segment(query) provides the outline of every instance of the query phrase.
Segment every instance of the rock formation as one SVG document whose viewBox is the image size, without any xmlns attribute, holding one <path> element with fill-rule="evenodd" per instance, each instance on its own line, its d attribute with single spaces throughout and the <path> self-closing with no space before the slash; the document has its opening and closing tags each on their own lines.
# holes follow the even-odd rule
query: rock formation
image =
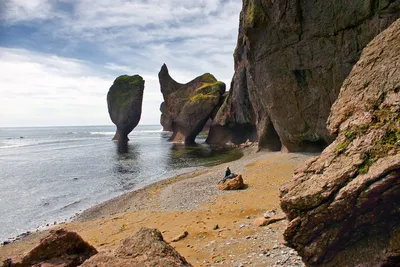
<svg viewBox="0 0 400 267">
<path fill-rule="evenodd" d="M 111 266 L 115 267 L 138 266 L 147 267 L 145 266 L 174 267 L 188 267 L 192 266 L 172 247 L 166 243 L 165 243 L 161 234 L 157 229 L 152 229 L 142 228 L 133 236 L 122 241 L 119 247 L 113 253 L 103 252 L 98 254 L 85 262 L 81 267 L 107 267 Z"/>
<path fill-rule="evenodd" d="M 30 251 L 28 255 L 24 257 L 20 263 L 14 263 L 10 260 L 6 262 L 1 266 L 5 267 L 29 267 L 33 266 L 62 267 L 76 267 L 83 263 L 84 261 L 97 253 L 96 249 L 87 243 L 77 234 L 73 232 L 69 232 L 61 229 L 62 230 L 52 231 L 49 236 L 43 239 L 37 247 Z"/>
<path fill-rule="evenodd" d="M 308 265 L 345 266 L 396 266 L 400 261 L 400 89 L 400 18 L 372 41 L 363 51 L 360 59 L 344 83 L 337 100 L 334 104 L 328 122 L 329 131 L 333 134 L 338 134 L 337 140 L 324 150 L 321 156 L 313 159 L 295 173 L 294 179 L 281 187 L 281 206 L 290 221 L 284 235 L 288 245 L 296 249 Z"/>
<path fill-rule="evenodd" d="M 207 73 L 198 77 L 186 84 L 179 84 L 170 77 L 167 66 L 164 63 L 159 74 L 159 79 L 164 101 L 161 105 L 161 123 L 165 130 L 169 130 L 174 133 L 169 141 L 178 142 L 183 142 L 186 144 L 193 144 L 197 135 L 199 134 L 210 118 L 214 118 L 216 112 L 222 103 L 223 99 L 223 95 L 226 87 L 224 83 L 217 81 L 213 75 Z"/>
<path fill-rule="evenodd" d="M 376 35 L 386 28 L 400 15 L 400 0 L 383 1 L 361 0 L 347 0 L 305 1 L 290 0 L 284 1 L 244 0 L 241 14 L 237 47 L 234 54 L 235 72 L 227 100 L 217 113 L 207 143 L 224 143 L 231 141 L 237 144 L 247 140 L 254 141 L 258 139 L 260 147 L 275 150 L 281 149 L 291 151 L 321 150 L 333 141 L 334 137 L 330 136 L 326 128 L 326 122 L 332 105 L 336 99 L 343 82 L 358 59 L 361 51 Z"/>
<path fill-rule="evenodd" d="M 143 94 L 145 81 L 138 75 L 132 76 L 124 75 L 117 78 L 109 90 L 107 97 L 108 109 L 112 121 L 117 127 L 117 131 L 113 140 L 119 140 L 119 143 L 126 144 L 128 140 L 128 135 L 138 124 L 140 120 L 142 109 Z"/>
</svg>

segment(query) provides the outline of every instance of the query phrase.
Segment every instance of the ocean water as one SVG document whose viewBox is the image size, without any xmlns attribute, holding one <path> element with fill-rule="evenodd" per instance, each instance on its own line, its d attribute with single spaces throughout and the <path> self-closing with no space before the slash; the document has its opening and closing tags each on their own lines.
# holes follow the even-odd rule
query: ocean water
<svg viewBox="0 0 400 267">
<path fill-rule="evenodd" d="M 111 140 L 115 132 L 115 126 L 59 127 L 22 128 L 0 128 L 0 241 L 4 241 L 19 234 L 53 223 L 63 221 L 92 206 L 127 192 L 141 188 L 147 185 L 202 166 L 213 165 L 234 160 L 242 156 L 239 150 L 213 150 L 204 144 L 205 136 L 200 136 L 196 141 L 199 145 L 188 147 L 173 144 L 167 141 L 171 134 L 161 130 L 161 126 L 139 126 L 130 134 L 129 151 L 123 154 L 118 152 L 117 143 Z"/>
</svg>

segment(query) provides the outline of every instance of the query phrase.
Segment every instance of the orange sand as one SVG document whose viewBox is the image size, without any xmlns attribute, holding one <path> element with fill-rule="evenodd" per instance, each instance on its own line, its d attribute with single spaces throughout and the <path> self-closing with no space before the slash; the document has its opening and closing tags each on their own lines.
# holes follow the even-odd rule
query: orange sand
<svg viewBox="0 0 400 267">
<path fill-rule="evenodd" d="M 275 209 L 279 211 L 279 186 L 292 177 L 293 172 L 296 167 L 311 157 L 309 155 L 277 153 L 273 153 L 264 159 L 246 165 L 245 170 L 242 174 L 248 187 L 246 190 L 229 192 L 218 197 L 214 203 L 203 203 L 201 209 L 191 211 L 171 212 L 152 210 L 127 211 L 119 214 L 85 222 L 74 222 L 55 227 L 78 232 L 83 238 L 99 250 L 115 248 L 121 240 L 133 234 L 141 227 L 158 228 L 163 234 L 165 241 L 170 240 L 188 230 L 189 235 L 184 239 L 175 243 L 171 243 L 189 262 L 196 266 L 209 266 L 216 262 L 226 262 L 225 266 L 232 266 L 229 262 L 236 262 L 260 249 L 272 249 L 274 238 L 259 241 L 249 238 L 263 230 L 252 225 L 255 218 L 262 217 L 263 213 L 269 210 Z M 43 232 L 28 237 L 21 241 L 0 247 L 0 261 L 10 257 L 17 259 L 34 247 L 47 232 Z M 168 184 L 161 186 L 157 185 L 147 188 L 148 201 L 154 202 L 154 206 L 157 206 L 157 196 Z M 278 232 L 278 242 L 283 242 L 282 235 L 286 221 L 269 226 L 270 230 Z M 233 246 L 228 245 L 235 240 L 241 240 Z M 258 266 L 257 258 L 250 266 Z M 266 259 L 264 263 L 274 263 Z M 214 230 L 217 224 L 219 229 Z M 234 167 L 234 162 L 230 165 Z"/>
</svg>

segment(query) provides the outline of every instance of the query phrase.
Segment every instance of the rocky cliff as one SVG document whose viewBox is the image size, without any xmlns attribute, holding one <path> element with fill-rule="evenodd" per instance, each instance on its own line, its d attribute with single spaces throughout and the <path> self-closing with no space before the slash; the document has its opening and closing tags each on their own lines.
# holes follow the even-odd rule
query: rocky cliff
<svg viewBox="0 0 400 267">
<path fill-rule="evenodd" d="M 169 130 L 174 133 L 169 141 L 178 142 L 182 142 L 186 144 L 190 144 L 194 143 L 196 137 L 204 127 L 209 119 L 213 119 L 219 107 L 221 106 L 226 87 L 224 83 L 217 81 L 213 75 L 207 73 L 198 77 L 186 84 L 182 84 L 178 83 L 170 77 L 167 66 L 164 64 L 159 73 L 159 79 L 164 101 L 161 105 L 161 123 L 165 130 Z"/>
<path fill-rule="evenodd" d="M 298 151 L 321 150 L 335 139 L 326 130 L 326 121 L 329 115 L 331 105 L 336 100 L 343 82 L 359 58 L 361 50 L 379 33 L 386 28 L 399 16 L 400 0 L 381 1 L 369 0 L 352 1 L 334 0 L 319 1 L 309 0 L 300 1 L 296 0 L 243 0 L 243 7 L 240 17 L 240 23 L 237 47 L 234 54 L 235 72 L 227 99 L 216 116 L 208 139 L 208 143 L 225 143 L 230 140 L 236 143 L 258 139 L 260 147 L 276 150 Z"/>
<path fill-rule="evenodd" d="M 112 121 L 117 127 L 117 131 L 113 140 L 119 140 L 120 144 L 125 144 L 129 140 L 128 135 L 138 124 L 141 117 L 144 88 L 145 81 L 138 75 L 132 76 L 124 75 L 117 78 L 109 90 L 107 97 L 108 109 Z"/>
<path fill-rule="evenodd" d="M 398 266 L 400 262 L 400 91 L 400 19 L 386 30 L 375 38 L 364 50 L 360 59 L 344 83 L 337 100 L 333 106 L 328 123 L 328 128 L 332 134 L 338 134 L 337 139 L 323 151 L 322 155 L 310 161 L 296 173 L 293 180 L 281 187 L 281 206 L 291 222 L 285 232 L 285 238 L 289 245 L 297 250 L 308 265 L 347 266 Z"/>
</svg>

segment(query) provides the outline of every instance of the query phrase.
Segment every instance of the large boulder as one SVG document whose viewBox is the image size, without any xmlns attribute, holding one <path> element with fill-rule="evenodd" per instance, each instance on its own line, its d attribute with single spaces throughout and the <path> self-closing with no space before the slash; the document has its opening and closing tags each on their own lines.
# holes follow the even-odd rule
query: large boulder
<svg viewBox="0 0 400 267">
<path fill-rule="evenodd" d="M 244 188 L 245 187 L 242 175 L 239 175 L 233 178 L 224 180 L 220 182 L 217 187 L 218 187 L 219 190 L 240 190 Z"/>
<path fill-rule="evenodd" d="M 186 84 L 179 84 L 170 77 L 167 66 L 164 63 L 159 74 L 159 79 L 164 101 L 161 105 L 161 123 L 165 130 L 169 130 L 174 133 L 169 141 L 178 142 L 182 142 L 186 144 L 193 144 L 196 137 L 204 127 L 209 119 L 214 117 L 223 100 L 223 96 L 226 87 L 224 83 L 216 80 L 214 76 L 208 73 L 201 75 L 190 82 Z"/>
<path fill-rule="evenodd" d="M 328 121 L 328 128 L 332 134 L 338 134 L 337 140 L 324 150 L 321 156 L 313 159 L 295 173 L 294 179 L 281 187 L 281 207 L 288 217 L 290 222 L 284 234 L 285 239 L 290 246 L 297 250 L 308 265 L 347 266 L 399 266 L 400 258 L 400 86 L 400 20 L 397 20 L 386 30 L 375 38 L 363 51 L 360 59 L 344 83 Z"/>
<path fill-rule="evenodd" d="M 118 128 L 113 140 L 117 140 L 124 144 L 129 140 L 128 135 L 138 124 L 141 117 L 144 88 L 145 82 L 141 76 L 137 75 L 132 76 L 124 75 L 117 78 L 109 90 L 107 97 L 108 109 L 112 121 Z"/>
<path fill-rule="evenodd" d="M 84 241 L 78 234 L 60 229 L 62 230 L 52 231 L 49 236 L 41 240 L 40 244 L 31 251 L 18 263 L 14 263 L 10 260 L 6 261 L 2 266 L 7 267 L 29 267 L 33 266 L 38 267 L 42 266 L 53 267 L 76 267 L 83 263 L 84 261 L 97 253 L 96 249 Z"/>
<path fill-rule="evenodd" d="M 188 267 L 192 266 L 172 247 L 164 241 L 161 233 L 156 229 L 152 229 L 142 228 L 133 236 L 122 241 L 119 247 L 113 252 L 103 252 L 98 254 L 85 262 L 81 267 L 107 267 L 111 266 L 115 267 L 138 266 L 147 267 L 145 266 L 174 267 Z"/>
<path fill-rule="evenodd" d="M 386 1 L 360 0 L 328 0 L 324 1 L 304 0 L 271 1 L 259 0 L 243 0 L 243 8 L 241 14 L 238 41 L 234 55 L 235 65 L 235 72 L 227 100 L 220 109 L 215 119 L 207 143 L 224 143 L 231 141 L 237 144 L 247 140 L 254 141 L 258 139 L 260 147 L 275 150 L 300 151 L 321 150 L 334 140 L 326 128 L 326 121 L 329 115 L 331 106 L 336 100 L 343 82 L 359 58 L 360 52 L 374 37 L 400 16 L 400 0 Z"/>
</svg>

